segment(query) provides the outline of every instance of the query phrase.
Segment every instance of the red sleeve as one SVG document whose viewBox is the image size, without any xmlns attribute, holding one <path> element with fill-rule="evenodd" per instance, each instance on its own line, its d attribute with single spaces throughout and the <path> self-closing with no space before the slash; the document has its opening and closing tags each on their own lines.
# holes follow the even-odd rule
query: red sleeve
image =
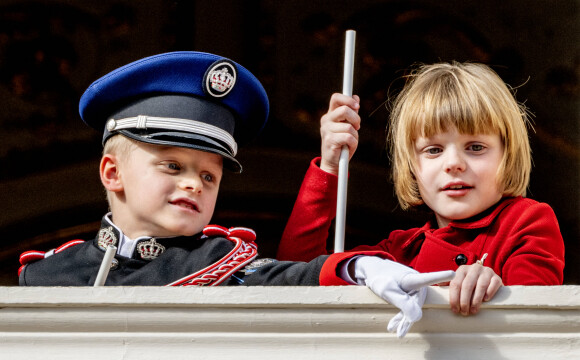
<svg viewBox="0 0 580 360">
<path fill-rule="evenodd" d="M 320 255 L 327 254 L 326 246 L 329 227 L 336 214 L 336 205 L 338 177 L 320 169 L 318 165 L 320 158 L 316 158 L 312 161 L 303 181 L 294 207 L 283 234 L 278 248 L 277 259 L 292 261 L 309 261 Z"/>
<path fill-rule="evenodd" d="M 543 203 L 537 203 L 524 209 L 518 209 L 514 215 L 509 217 L 503 221 L 514 221 L 513 228 L 518 230 L 510 234 L 510 239 L 502 240 L 511 245 L 503 247 L 504 253 L 499 258 L 505 258 L 505 262 L 501 267 L 501 275 L 504 285 L 561 285 L 563 281 L 564 259 L 564 244 L 556 217 L 551 207 Z"/>
<path fill-rule="evenodd" d="M 375 251 L 359 251 L 357 252 L 344 252 L 330 255 L 322 267 L 319 278 L 320 285 L 325 286 L 351 285 L 340 277 L 341 264 L 353 257 L 361 255 L 373 256 L 377 256 L 384 259 L 393 260 L 394 262 L 394 258 L 385 252 Z"/>
</svg>

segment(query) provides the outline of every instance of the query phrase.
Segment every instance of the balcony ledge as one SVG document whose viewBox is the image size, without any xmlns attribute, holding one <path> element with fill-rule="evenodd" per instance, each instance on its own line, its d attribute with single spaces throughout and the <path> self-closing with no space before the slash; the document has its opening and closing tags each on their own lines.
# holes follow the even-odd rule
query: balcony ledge
<svg viewBox="0 0 580 360">
<path fill-rule="evenodd" d="M 216 359 L 294 359 L 415 359 L 567 359 L 580 358 L 580 286 L 515 286 L 502 288 L 493 300 L 484 304 L 479 314 L 467 317 L 453 314 L 449 309 L 447 287 L 429 287 L 422 319 L 413 326 L 407 336 L 401 339 L 386 331 L 386 324 L 399 311 L 375 295 L 367 287 L 348 286 L 344 287 L 218 287 L 214 288 L 122 287 L 0 287 L 0 353 L 7 359 Z"/>
</svg>

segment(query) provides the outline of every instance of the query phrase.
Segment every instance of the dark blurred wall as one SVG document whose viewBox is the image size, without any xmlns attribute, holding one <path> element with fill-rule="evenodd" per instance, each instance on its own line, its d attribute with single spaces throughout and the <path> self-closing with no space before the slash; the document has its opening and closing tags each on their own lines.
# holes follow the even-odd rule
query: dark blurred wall
<svg viewBox="0 0 580 360">
<path fill-rule="evenodd" d="M 28 249 L 46 250 L 75 237 L 92 238 L 101 216 L 108 209 L 98 177 L 100 136 L 83 125 L 77 113 L 78 99 L 86 87 L 94 80 L 121 65 L 155 53 L 178 50 L 210 51 L 237 60 L 260 78 L 271 98 L 271 117 L 261 137 L 239 152 L 245 171 L 240 175 L 228 175 L 224 181 L 214 221 L 227 226 L 243 225 L 256 229 L 262 256 L 274 256 L 279 238 L 310 159 L 319 153 L 319 117 L 325 112 L 331 92 L 341 92 L 344 32 L 348 27 L 357 30 L 354 92 L 361 95 L 363 124 L 360 147 L 350 166 L 346 247 L 377 242 L 392 229 L 423 224 L 424 214 L 399 210 L 388 178 L 389 164 L 384 147 L 388 112 L 383 103 L 401 87 L 400 77 L 413 63 L 457 60 L 482 62 L 491 65 L 509 85 L 517 89 L 517 98 L 534 113 L 534 129 L 531 133 L 534 161 L 529 197 L 551 204 L 558 216 L 567 247 L 566 284 L 580 283 L 580 259 L 579 128 L 580 68 L 578 0 L 545 1 L 503 0 L 475 1 L 355 1 L 241 1 L 100 0 L 96 1 L 1 1 L 0 6 L 0 137 L 0 175 L 2 211 L 0 217 L 0 249 L 1 285 L 16 285 L 19 253 Z"/>
</svg>

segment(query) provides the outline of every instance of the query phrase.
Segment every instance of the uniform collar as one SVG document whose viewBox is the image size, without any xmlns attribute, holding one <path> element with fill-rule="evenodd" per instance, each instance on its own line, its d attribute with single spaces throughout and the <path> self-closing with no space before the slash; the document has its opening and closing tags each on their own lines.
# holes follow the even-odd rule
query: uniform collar
<svg viewBox="0 0 580 360">
<path fill-rule="evenodd" d="M 108 213 L 102 219 L 101 226 L 95 241 L 96 246 L 105 251 L 108 245 L 112 245 L 117 247 L 117 254 L 126 257 L 138 260 L 142 260 L 149 261 L 153 260 L 164 253 L 168 247 L 173 246 L 187 247 L 187 244 L 191 245 L 199 236 L 191 237 L 180 236 L 176 237 L 154 237 L 144 236 L 133 240 L 126 236 L 113 222 L 111 218 L 112 213 Z"/>
</svg>

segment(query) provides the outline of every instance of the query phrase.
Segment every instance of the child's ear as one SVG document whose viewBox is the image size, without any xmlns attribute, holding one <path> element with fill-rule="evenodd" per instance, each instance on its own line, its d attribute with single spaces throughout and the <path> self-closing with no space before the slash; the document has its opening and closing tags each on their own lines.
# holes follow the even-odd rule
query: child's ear
<svg viewBox="0 0 580 360">
<path fill-rule="evenodd" d="M 123 185 L 119 175 L 119 159 L 114 155 L 110 154 L 106 154 L 101 158 L 100 167 L 100 175 L 101 181 L 106 190 L 114 192 L 118 192 L 123 190 Z"/>
</svg>

